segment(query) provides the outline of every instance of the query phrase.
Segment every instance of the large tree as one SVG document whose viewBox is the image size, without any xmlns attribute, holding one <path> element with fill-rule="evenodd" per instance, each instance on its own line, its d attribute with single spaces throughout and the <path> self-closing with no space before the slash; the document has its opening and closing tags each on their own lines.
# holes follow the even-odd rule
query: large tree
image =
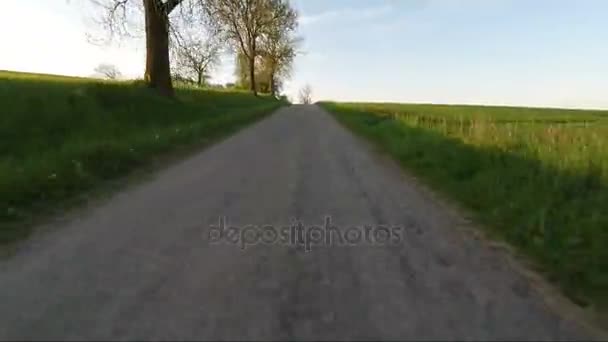
<svg viewBox="0 0 608 342">
<path fill-rule="evenodd" d="M 170 62 L 169 55 L 169 14 L 184 0 L 169 0 L 165 1 L 159 0 L 143 0 L 144 5 L 146 28 L 146 67 L 144 75 L 144 79 L 151 87 L 155 88 L 162 94 L 169 96 L 173 96 L 173 88 L 171 80 Z"/>
<path fill-rule="evenodd" d="M 170 25 L 169 14 L 185 0 L 142 0 L 145 23 L 146 57 L 146 63 L 144 79 L 150 87 L 157 89 L 161 94 L 172 97 L 174 93 L 171 78 L 169 52 L 169 39 Z M 138 5 L 132 2 L 137 0 L 91 0 L 95 3 L 103 7 L 105 11 L 103 20 L 112 35 L 124 31 L 125 22 L 129 20 L 128 16 L 134 13 L 133 7 Z"/>
<path fill-rule="evenodd" d="M 269 33 L 273 27 L 284 21 L 283 16 L 295 13 L 291 8 L 288 0 L 204 0 L 210 19 L 219 26 L 239 52 L 247 59 L 250 89 L 257 96 L 256 75 L 256 61 L 260 54 L 258 45 L 262 36 Z"/>
</svg>

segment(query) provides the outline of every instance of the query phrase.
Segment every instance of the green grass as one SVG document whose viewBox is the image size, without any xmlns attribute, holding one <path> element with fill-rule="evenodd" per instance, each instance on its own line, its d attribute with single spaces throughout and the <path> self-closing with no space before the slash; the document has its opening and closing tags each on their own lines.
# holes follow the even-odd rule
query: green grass
<svg viewBox="0 0 608 342">
<path fill-rule="evenodd" d="M 0 208 L 0 244 L 12 242 L 29 234 L 37 217 L 61 208 L 72 199 L 91 190 L 97 189 L 108 181 L 122 177 L 181 147 L 202 145 L 226 135 L 264 116 L 284 104 L 268 97 L 257 98 L 245 92 L 205 91 L 194 89 L 177 89 L 177 99 L 162 98 L 152 90 L 137 82 L 107 82 L 78 78 L 8 72 L 0 72 Z"/>
<path fill-rule="evenodd" d="M 593 123 L 602 121 L 607 122 L 608 116 L 608 111 L 592 110 L 554 109 L 542 108 L 509 107 L 487 106 L 457 105 L 402 104 L 392 103 L 350 103 L 346 105 L 352 108 L 359 108 L 379 114 L 398 114 L 402 116 L 415 117 L 422 121 L 451 122 L 458 121 L 489 121 L 497 123 L 550 123 L 573 124 Z"/>
<path fill-rule="evenodd" d="M 608 289 L 608 112 L 547 109 L 469 106 L 332 103 L 321 103 L 323 107 L 334 113 L 338 120 L 364 137 L 369 138 L 436 189 L 461 203 L 473 213 L 494 236 L 498 235 L 532 258 L 549 279 L 559 284 L 567 295 L 582 305 L 592 304 L 597 308 L 606 309 Z"/>
</svg>

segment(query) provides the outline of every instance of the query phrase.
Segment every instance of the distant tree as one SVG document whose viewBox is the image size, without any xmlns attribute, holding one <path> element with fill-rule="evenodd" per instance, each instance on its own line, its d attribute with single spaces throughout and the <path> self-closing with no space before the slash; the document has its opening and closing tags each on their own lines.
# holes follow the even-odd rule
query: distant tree
<svg viewBox="0 0 608 342">
<path fill-rule="evenodd" d="M 237 85 L 239 89 L 251 89 L 251 80 L 249 63 L 247 58 L 240 53 L 237 52 L 235 62 L 235 76 Z M 262 58 L 257 57 L 254 65 L 255 83 L 255 87 L 258 92 L 265 93 L 270 93 L 270 84 L 268 74 L 269 74 L 267 65 Z"/>
<path fill-rule="evenodd" d="M 225 89 L 225 86 L 223 84 L 215 83 L 211 83 L 207 84 L 207 87 L 211 89 L 216 89 L 221 90 Z"/>
<path fill-rule="evenodd" d="M 302 88 L 299 93 L 299 99 L 300 103 L 305 104 L 311 104 L 312 102 L 312 88 L 308 84 Z"/>
<path fill-rule="evenodd" d="M 216 30 L 208 27 L 201 19 L 203 14 L 199 9 L 196 14 L 185 19 L 177 20 L 173 28 L 171 36 L 171 58 L 173 73 L 185 79 L 189 79 L 200 87 L 205 84 L 209 77 L 209 73 L 218 63 L 222 45 Z"/>
<path fill-rule="evenodd" d="M 178 72 L 172 71 L 172 83 L 175 85 L 181 85 L 190 86 L 195 84 L 195 81 L 191 78 L 190 78 L 183 76 Z"/>
<path fill-rule="evenodd" d="M 242 89 L 251 89 L 250 73 L 249 68 L 249 64 L 248 59 L 242 52 L 238 51 L 235 56 L 235 68 L 234 75 L 236 79 L 236 87 Z"/>
<path fill-rule="evenodd" d="M 260 53 L 258 45 L 262 36 L 269 33 L 273 28 L 285 21 L 284 17 L 295 13 L 292 9 L 288 0 L 205 0 L 206 8 L 209 14 L 211 21 L 217 25 L 230 41 L 235 49 L 246 59 L 248 68 L 250 89 L 257 96 L 256 69 L 256 61 Z"/>
<path fill-rule="evenodd" d="M 248 60 L 242 53 L 237 53 L 235 60 L 235 73 L 236 83 L 239 89 L 252 89 L 251 84 L 251 74 Z M 265 93 L 270 93 L 270 87 L 268 82 L 268 78 L 266 75 L 267 71 L 262 59 L 259 56 L 254 63 L 255 87 L 258 92 Z"/>
<path fill-rule="evenodd" d="M 102 63 L 97 66 L 94 70 L 96 73 L 108 79 L 113 80 L 117 79 L 122 75 L 118 68 L 115 65 Z"/>
</svg>

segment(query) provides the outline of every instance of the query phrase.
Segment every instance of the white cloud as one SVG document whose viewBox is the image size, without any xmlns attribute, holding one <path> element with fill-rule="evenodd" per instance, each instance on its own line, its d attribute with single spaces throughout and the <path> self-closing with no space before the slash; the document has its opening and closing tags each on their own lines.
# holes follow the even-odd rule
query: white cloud
<svg viewBox="0 0 608 342">
<path fill-rule="evenodd" d="M 370 19 L 382 16 L 391 12 L 393 6 L 386 4 L 381 6 L 362 8 L 344 8 L 333 10 L 323 12 L 311 15 L 304 15 L 299 18 L 299 23 L 304 26 L 325 21 L 338 20 L 361 20 Z"/>
</svg>

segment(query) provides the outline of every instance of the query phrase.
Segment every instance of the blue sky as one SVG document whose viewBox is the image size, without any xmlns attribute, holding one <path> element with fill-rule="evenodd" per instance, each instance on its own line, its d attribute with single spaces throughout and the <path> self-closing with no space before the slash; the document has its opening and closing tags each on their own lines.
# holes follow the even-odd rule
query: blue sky
<svg viewBox="0 0 608 342">
<path fill-rule="evenodd" d="M 608 1 L 599 0 L 293 0 L 294 5 L 300 12 L 300 35 L 304 37 L 303 54 L 297 58 L 293 77 L 285 89 L 292 96 L 307 82 L 313 87 L 315 99 L 409 102 L 497 104 L 588 108 L 608 108 Z M 82 75 L 89 75 L 97 64 L 104 62 L 114 63 L 129 76 L 139 76 L 143 69 L 143 49 L 140 41 L 130 41 L 109 47 L 92 46 L 86 42 L 85 33 L 93 31 L 95 26 L 86 19 L 91 10 L 82 0 L 28 0 L 7 2 L 8 8 L 0 13 L 0 29 L 4 32 L 19 32 L 9 37 L 3 36 L 3 52 L 0 56 L 0 68 Z M 229 61 L 215 71 L 215 79 L 222 82 L 231 81 L 233 67 Z M 52 45 L 52 36 L 62 36 L 63 48 Z M 26 14 L 33 20 L 23 20 Z"/>
</svg>

